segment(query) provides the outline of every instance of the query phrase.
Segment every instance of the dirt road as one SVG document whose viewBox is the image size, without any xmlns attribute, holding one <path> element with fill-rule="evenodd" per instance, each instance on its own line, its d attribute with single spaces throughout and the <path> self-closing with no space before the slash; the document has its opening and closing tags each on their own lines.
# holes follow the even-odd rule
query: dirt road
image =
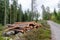
<svg viewBox="0 0 60 40">
<path fill-rule="evenodd" d="M 58 24 L 52 21 L 47 21 L 51 28 L 52 38 L 52 40 L 60 40 L 60 24 Z"/>
</svg>

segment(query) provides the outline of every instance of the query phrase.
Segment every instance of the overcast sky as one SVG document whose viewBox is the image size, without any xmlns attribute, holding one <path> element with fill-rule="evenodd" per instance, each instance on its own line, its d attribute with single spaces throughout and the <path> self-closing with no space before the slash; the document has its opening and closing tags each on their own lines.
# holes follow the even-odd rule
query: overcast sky
<svg viewBox="0 0 60 40">
<path fill-rule="evenodd" d="M 36 2 L 38 6 L 37 7 L 38 10 L 41 14 L 42 8 L 41 10 L 41 6 L 43 3 L 45 7 L 49 6 L 51 11 L 55 10 L 54 9 L 54 8 L 58 9 L 57 5 L 59 1 L 60 0 L 37 0 L 37 2 Z M 31 0 L 18 0 L 18 3 L 21 4 L 22 4 L 22 8 L 24 11 L 28 9 L 32 10 L 31 9 Z"/>
</svg>

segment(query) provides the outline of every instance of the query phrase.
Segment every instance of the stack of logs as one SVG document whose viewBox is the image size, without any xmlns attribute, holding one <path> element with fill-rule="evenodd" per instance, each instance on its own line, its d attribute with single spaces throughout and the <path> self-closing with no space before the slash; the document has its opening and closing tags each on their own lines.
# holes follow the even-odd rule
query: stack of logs
<svg viewBox="0 0 60 40">
<path fill-rule="evenodd" d="M 5 31 L 8 31 L 13 30 L 18 33 L 19 32 L 23 33 L 27 31 L 31 30 L 35 28 L 37 29 L 37 28 L 41 27 L 41 25 L 35 22 L 16 22 L 13 24 L 6 25 L 8 26 Z"/>
</svg>

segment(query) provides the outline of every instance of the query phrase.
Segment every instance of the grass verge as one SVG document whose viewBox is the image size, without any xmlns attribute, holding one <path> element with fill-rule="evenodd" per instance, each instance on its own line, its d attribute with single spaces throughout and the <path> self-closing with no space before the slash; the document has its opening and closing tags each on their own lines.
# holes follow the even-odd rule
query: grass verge
<svg viewBox="0 0 60 40">
<path fill-rule="evenodd" d="M 43 26 L 37 29 L 35 29 L 31 31 L 26 33 L 25 35 L 25 39 L 28 40 L 51 40 L 51 33 L 50 28 L 46 21 L 42 20 L 37 22 L 40 23 L 43 25 Z"/>
</svg>

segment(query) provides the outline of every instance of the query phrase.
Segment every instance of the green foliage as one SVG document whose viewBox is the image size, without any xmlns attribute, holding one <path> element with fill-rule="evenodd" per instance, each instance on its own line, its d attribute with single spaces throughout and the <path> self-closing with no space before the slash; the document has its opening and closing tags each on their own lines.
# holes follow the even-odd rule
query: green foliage
<svg viewBox="0 0 60 40">
<path fill-rule="evenodd" d="M 55 9 L 54 10 L 54 15 L 57 16 L 57 13 Z"/>
<path fill-rule="evenodd" d="M 2 33 L 3 27 L 0 23 L 0 40 L 6 40 L 2 37 Z"/>
<path fill-rule="evenodd" d="M 60 23 L 60 11 L 56 12 L 56 10 L 55 8 L 53 14 L 52 12 L 51 20 L 56 21 L 54 22 Z"/>
<path fill-rule="evenodd" d="M 18 17 L 17 21 L 20 22 L 22 21 L 24 16 L 23 17 L 24 14 L 23 13 L 21 4 L 20 3 L 19 8 L 17 12 L 17 19 Z"/>
<path fill-rule="evenodd" d="M 24 17 L 25 17 L 25 21 L 28 21 L 28 17 L 27 12 L 25 12 Z"/>
<path fill-rule="evenodd" d="M 59 10 L 57 16 L 58 14 L 58 20 L 60 20 L 60 12 Z"/>
<path fill-rule="evenodd" d="M 10 9 L 11 15 L 10 14 L 11 17 L 11 23 L 12 23 L 16 22 L 17 18 L 17 0 L 12 0 L 13 2 L 13 4 L 11 6 L 11 11 Z"/>
<path fill-rule="evenodd" d="M 6 15 L 8 15 L 9 11 L 9 0 L 4 0 L 0 0 L 0 23 L 3 24 L 4 24 L 4 20 L 5 14 L 4 16 L 5 12 L 5 8 L 6 6 Z M 6 20 L 8 24 L 8 16 L 6 16 L 7 17 Z M 5 6 L 5 1 L 6 1 L 6 5 Z"/>
<path fill-rule="evenodd" d="M 25 12 L 23 12 L 22 7 L 22 5 L 20 4 L 18 4 L 18 0 L 11 0 L 12 2 L 12 4 L 9 3 L 9 0 L 0 0 L 0 23 L 3 24 L 11 24 L 15 22 L 21 22 L 26 21 L 30 21 L 34 20 L 34 17 L 38 20 L 38 16 L 39 15 L 32 17 L 34 16 L 32 14 L 36 15 L 35 14 L 34 12 L 33 14 L 32 12 L 28 10 Z M 6 3 L 6 4 L 5 5 L 5 3 Z M 37 12 L 37 14 L 38 14 L 38 13 Z"/>
<path fill-rule="evenodd" d="M 4 22 L 4 12 L 5 8 L 4 5 L 4 1 L 0 0 L 0 23 L 3 24 Z"/>
<path fill-rule="evenodd" d="M 50 20 L 51 16 L 49 7 L 47 7 L 47 10 L 44 6 L 43 4 L 42 6 L 42 12 L 43 16 L 42 14 L 44 20 Z"/>
<path fill-rule="evenodd" d="M 2 34 L 4 30 L 4 25 L 3 27 L 1 23 L 0 25 L 0 40 L 6 40 L 6 37 L 3 37 Z M 11 39 L 9 38 L 8 36 L 7 40 Z"/>
</svg>

